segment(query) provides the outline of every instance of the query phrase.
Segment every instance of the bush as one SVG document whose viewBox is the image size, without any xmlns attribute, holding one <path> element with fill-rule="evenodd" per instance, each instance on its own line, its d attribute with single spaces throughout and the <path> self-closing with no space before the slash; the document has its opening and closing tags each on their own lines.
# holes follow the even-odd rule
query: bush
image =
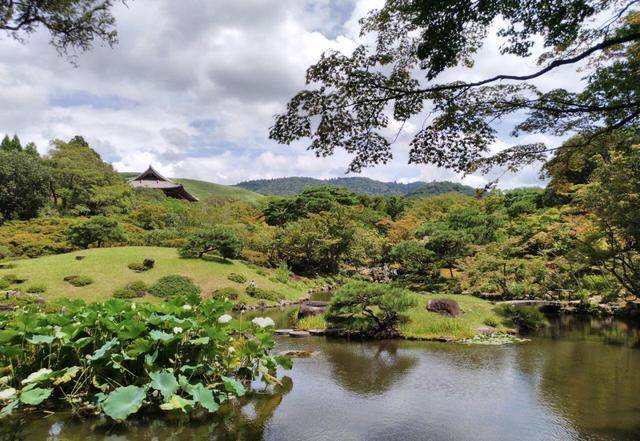
<svg viewBox="0 0 640 441">
<path fill-rule="evenodd" d="M 218 298 L 222 299 L 227 298 L 230 300 L 236 300 L 240 297 L 240 293 L 236 288 L 230 287 L 225 287 L 217 289 L 213 292 L 212 296 Z"/>
<path fill-rule="evenodd" d="M 128 284 L 123 288 L 119 288 L 114 292 L 113 297 L 118 298 L 124 299 L 128 299 L 142 297 L 147 293 L 147 286 L 144 282 L 140 281 L 135 281 Z"/>
<path fill-rule="evenodd" d="M 271 301 L 276 302 L 280 300 L 284 299 L 284 295 L 277 292 L 260 288 L 253 286 L 246 286 L 246 294 L 254 298 L 258 299 Z"/>
<path fill-rule="evenodd" d="M 9 247 L 2 245 L 0 245 L 0 260 L 6 259 L 13 256 L 11 255 L 13 255 Z"/>
<path fill-rule="evenodd" d="M 11 283 L 2 278 L 0 278 L 0 290 L 5 290 L 9 288 L 10 284 Z"/>
<path fill-rule="evenodd" d="M 76 246 L 88 249 L 90 245 L 95 244 L 98 248 L 107 243 L 116 243 L 126 241 L 126 237 L 119 223 L 115 220 L 99 215 L 82 222 L 72 225 L 68 229 L 67 234 L 67 238 L 70 243 Z"/>
<path fill-rule="evenodd" d="M 130 263 L 126 266 L 130 269 L 136 272 L 143 272 L 148 270 L 149 269 L 142 264 L 143 263 L 134 262 L 132 263 Z"/>
<path fill-rule="evenodd" d="M 210 228 L 201 230 L 194 233 L 189 236 L 184 246 L 180 248 L 180 256 L 187 258 L 202 258 L 205 254 L 213 252 L 225 259 L 237 258 L 241 254 L 243 246 L 242 242 L 230 228 L 223 226 L 215 226 Z"/>
<path fill-rule="evenodd" d="M 72 285 L 76 287 L 81 287 L 89 285 L 93 283 L 94 282 L 92 278 L 87 276 L 79 276 L 77 277 L 71 278 L 68 282 Z"/>
<path fill-rule="evenodd" d="M 148 289 L 149 293 L 157 297 L 168 298 L 183 295 L 200 295 L 200 288 L 192 282 L 192 280 L 186 277 L 179 275 L 169 275 L 161 278 L 153 285 Z"/>
<path fill-rule="evenodd" d="M 388 284 L 363 282 L 349 282 L 340 288 L 333 296 L 329 305 L 326 318 L 331 325 L 349 333 L 354 333 L 373 338 L 386 338 L 399 336 L 398 325 L 407 318 L 402 314 L 415 305 L 415 301 L 411 298 L 408 291 Z"/>
<path fill-rule="evenodd" d="M 151 269 L 154 268 L 155 264 L 155 260 L 153 259 L 147 258 L 143 260 L 143 264 L 147 269 Z"/>
<path fill-rule="evenodd" d="M 257 274 L 264 277 L 267 276 L 267 272 L 263 269 L 260 268 L 256 270 L 256 274 Z"/>
<path fill-rule="evenodd" d="M 526 332 L 537 330 L 547 326 L 547 320 L 543 313 L 534 307 L 516 307 L 505 303 L 498 308 L 498 312 L 502 315 L 511 318 L 515 325 L 517 325 L 521 331 Z"/>
<path fill-rule="evenodd" d="M 237 273 L 231 273 L 227 276 L 228 280 L 238 283 L 243 284 L 247 282 L 247 280 L 245 276 Z"/>
<path fill-rule="evenodd" d="M 9 284 L 13 284 L 17 282 L 17 281 L 21 279 L 15 274 L 12 273 L 8 274 L 3 275 L 1 279 L 9 283 Z"/>
<path fill-rule="evenodd" d="M 43 293 L 47 290 L 47 286 L 44 284 L 31 284 L 24 290 L 28 293 L 36 294 Z"/>
<path fill-rule="evenodd" d="M 494 328 L 500 326 L 500 324 L 498 320 L 492 317 L 488 317 L 483 321 L 484 325 L 494 327 Z"/>
<path fill-rule="evenodd" d="M 278 282 L 285 284 L 287 284 L 292 274 L 286 262 L 282 261 L 277 268 L 274 273 L 274 279 Z"/>
</svg>

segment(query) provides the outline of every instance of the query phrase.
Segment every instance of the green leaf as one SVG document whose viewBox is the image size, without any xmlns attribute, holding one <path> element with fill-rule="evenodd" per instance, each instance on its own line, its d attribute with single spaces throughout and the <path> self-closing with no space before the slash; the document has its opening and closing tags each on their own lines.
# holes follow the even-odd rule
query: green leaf
<svg viewBox="0 0 640 441">
<path fill-rule="evenodd" d="M 132 340 L 138 337 L 147 329 L 146 325 L 140 322 L 130 320 L 123 323 L 123 328 L 118 334 L 118 338 L 122 340 Z"/>
<path fill-rule="evenodd" d="M 216 412 L 220 406 L 216 402 L 212 391 L 200 383 L 199 383 L 191 388 L 191 394 L 195 402 L 199 404 L 206 409 L 211 413 Z"/>
<path fill-rule="evenodd" d="M 151 380 L 150 386 L 154 389 L 160 391 L 166 401 L 176 392 L 179 387 L 179 385 L 173 374 L 173 371 L 168 369 L 164 369 L 166 370 L 150 373 Z"/>
<path fill-rule="evenodd" d="M 32 405 L 39 405 L 50 396 L 53 389 L 33 388 L 33 389 L 22 391 L 20 395 L 20 401 L 25 404 Z"/>
<path fill-rule="evenodd" d="M 92 354 L 88 359 L 91 361 L 95 361 L 105 357 L 108 352 L 118 345 L 119 342 L 117 338 L 114 338 L 107 342 L 101 347 Z"/>
<path fill-rule="evenodd" d="M 71 341 L 71 345 L 75 348 L 80 349 L 84 347 L 93 341 L 93 337 L 84 337 L 72 342 Z"/>
<path fill-rule="evenodd" d="M 191 400 L 188 400 L 184 398 L 177 395 L 173 395 L 166 403 L 164 403 L 159 407 L 163 410 L 172 410 L 179 409 L 186 413 L 188 407 L 193 405 L 195 403 Z"/>
<path fill-rule="evenodd" d="M 8 404 L 3 408 L 0 411 L 0 419 L 4 418 L 9 415 L 19 406 L 20 402 L 20 401 L 16 399 Z"/>
<path fill-rule="evenodd" d="M 244 385 L 240 382 L 234 379 L 224 376 L 220 376 L 223 382 L 226 390 L 238 396 L 243 396 L 246 392 Z"/>
<path fill-rule="evenodd" d="M 25 379 L 20 382 L 24 385 L 31 384 L 35 384 L 49 379 L 53 371 L 51 369 L 44 368 L 32 373 Z"/>
<path fill-rule="evenodd" d="M 132 386 L 120 387 L 109 393 L 105 399 L 101 402 L 101 406 L 104 413 L 115 420 L 124 420 L 130 415 L 137 412 L 141 407 L 146 396 L 146 388 L 139 387 L 131 385 Z"/>
<path fill-rule="evenodd" d="M 173 334 L 166 333 L 162 331 L 157 330 L 153 330 L 149 332 L 149 336 L 152 340 L 157 341 L 161 341 L 164 343 L 166 343 L 174 339 L 175 335 Z"/>
<path fill-rule="evenodd" d="M 286 356 L 278 355 L 274 357 L 274 358 L 277 364 L 283 368 L 284 369 L 288 370 L 292 369 L 293 365 L 293 362 L 291 358 Z"/>
<path fill-rule="evenodd" d="M 208 337 L 200 337 L 202 338 L 198 338 L 190 340 L 189 342 L 194 345 L 198 346 L 202 345 L 206 345 L 210 342 L 210 338 Z"/>
<path fill-rule="evenodd" d="M 155 350 L 153 354 L 145 354 L 145 365 L 148 366 L 153 366 L 158 356 L 158 350 Z"/>
<path fill-rule="evenodd" d="M 152 349 L 153 344 L 148 340 L 139 338 L 133 341 L 126 349 L 126 354 L 131 357 L 137 357 L 142 354 L 147 352 Z"/>
<path fill-rule="evenodd" d="M 44 335 L 34 335 L 26 339 L 28 342 L 34 344 L 38 345 L 39 344 L 50 344 L 54 341 L 55 337 L 54 336 Z"/>
<path fill-rule="evenodd" d="M 13 338 L 22 334 L 21 332 L 9 329 L 5 330 L 0 330 L 0 344 L 5 344 L 11 341 Z"/>
<path fill-rule="evenodd" d="M 1 391 L 0 392 L 0 402 L 3 402 L 12 400 L 16 398 L 17 396 L 17 392 L 15 388 L 9 388 Z"/>
</svg>

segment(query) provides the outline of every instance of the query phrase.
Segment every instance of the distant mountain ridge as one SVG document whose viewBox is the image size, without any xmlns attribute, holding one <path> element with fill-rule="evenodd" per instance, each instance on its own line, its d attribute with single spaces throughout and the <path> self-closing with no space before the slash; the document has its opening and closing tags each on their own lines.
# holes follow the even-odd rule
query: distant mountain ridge
<svg viewBox="0 0 640 441">
<path fill-rule="evenodd" d="M 265 195 L 292 196 L 297 194 L 308 188 L 313 188 L 326 185 L 345 187 L 358 194 L 389 196 L 393 195 L 418 196 L 430 196 L 452 192 L 457 192 L 471 196 L 475 195 L 475 189 L 469 186 L 449 181 L 441 181 L 425 182 L 421 181 L 404 184 L 395 182 L 384 182 L 364 177 L 347 177 L 327 179 L 319 179 L 308 177 L 288 177 L 282 178 L 252 180 L 240 182 L 235 186 Z"/>
</svg>

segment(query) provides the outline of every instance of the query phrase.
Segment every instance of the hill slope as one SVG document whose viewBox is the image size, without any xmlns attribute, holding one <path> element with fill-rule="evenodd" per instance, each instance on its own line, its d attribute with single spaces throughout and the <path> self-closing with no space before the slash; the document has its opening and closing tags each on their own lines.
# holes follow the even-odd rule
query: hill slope
<svg viewBox="0 0 640 441">
<path fill-rule="evenodd" d="M 291 196 L 299 193 L 305 189 L 326 185 L 345 187 L 358 194 L 390 196 L 391 195 L 424 196 L 434 195 L 451 192 L 458 192 L 472 196 L 476 193 L 472 187 L 457 183 L 447 181 L 437 182 L 414 182 L 406 184 L 394 182 L 384 182 L 362 177 L 349 177 L 328 179 L 324 180 L 307 177 L 288 177 L 286 178 L 267 179 L 244 181 L 235 186 L 265 195 Z"/>
<path fill-rule="evenodd" d="M 133 281 L 140 280 L 150 285 L 161 277 L 171 274 L 179 274 L 190 278 L 201 288 L 204 295 L 209 295 L 216 289 L 224 287 L 236 287 L 242 294 L 238 300 L 250 304 L 256 304 L 257 300 L 246 295 L 243 290 L 247 284 L 241 284 L 230 281 L 227 277 L 231 272 L 244 275 L 248 281 L 255 280 L 258 287 L 274 290 L 285 295 L 287 299 L 299 299 L 305 292 L 305 288 L 294 283 L 284 284 L 270 280 L 272 270 L 264 269 L 261 276 L 254 269 L 240 261 L 221 262 L 198 259 L 184 259 L 179 257 L 177 249 L 154 247 L 118 247 L 116 248 L 97 248 L 69 253 L 15 261 L 15 267 L 10 269 L 0 269 L 0 276 L 10 273 L 28 279 L 23 285 L 42 284 L 47 288 L 43 295 L 45 299 L 74 298 L 81 298 L 87 301 L 98 301 L 111 298 L 113 291 Z M 155 268 L 142 273 L 136 273 L 127 267 L 128 263 L 139 262 L 146 258 L 155 259 Z M 91 277 L 95 283 L 82 287 L 75 287 L 64 281 L 64 276 L 78 275 Z M 77 255 L 86 256 L 81 260 L 75 260 Z M 153 301 L 153 297 L 148 296 L 144 298 Z"/>
<path fill-rule="evenodd" d="M 171 178 L 171 180 L 183 184 L 186 190 L 197 197 L 202 201 L 212 197 L 229 200 L 239 200 L 251 203 L 258 201 L 263 195 L 246 189 L 234 186 L 227 186 L 210 182 L 192 179 L 176 178 Z M 133 178 L 139 174 L 135 172 L 122 172 L 119 174 L 128 179 Z"/>
</svg>

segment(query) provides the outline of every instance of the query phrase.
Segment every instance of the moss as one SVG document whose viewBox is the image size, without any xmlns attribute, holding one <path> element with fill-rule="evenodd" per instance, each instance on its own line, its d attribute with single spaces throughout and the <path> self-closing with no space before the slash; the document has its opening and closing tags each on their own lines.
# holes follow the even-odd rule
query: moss
<svg viewBox="0 0 640 441">
<path fill-rule="evenodd" d="M 69 280 L 70 284 L 76 287 L 81 287 L 89 285 L 95 282 L 93 280 L 91 277 L 87 276 L 79 276 Z"/>
</svg>

